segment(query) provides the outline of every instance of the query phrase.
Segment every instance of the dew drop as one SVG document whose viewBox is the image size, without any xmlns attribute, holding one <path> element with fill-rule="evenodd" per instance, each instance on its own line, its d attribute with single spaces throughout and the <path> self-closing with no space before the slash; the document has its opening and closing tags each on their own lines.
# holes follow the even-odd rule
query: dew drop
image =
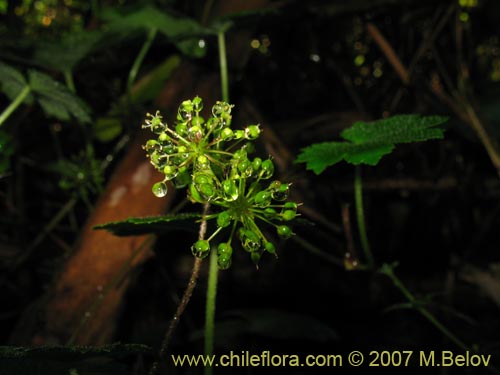
<svg viewBox="0 0 500 375">
<path fill-rule="evenodd" d="M 159 198 L 166 196 L 166 195 L 168 191 L 167 185 L 163 182 L 158 182 L 153 185 L 152 190 L 153 194 L 157 197 L 161 197 Z"/>
</svg>

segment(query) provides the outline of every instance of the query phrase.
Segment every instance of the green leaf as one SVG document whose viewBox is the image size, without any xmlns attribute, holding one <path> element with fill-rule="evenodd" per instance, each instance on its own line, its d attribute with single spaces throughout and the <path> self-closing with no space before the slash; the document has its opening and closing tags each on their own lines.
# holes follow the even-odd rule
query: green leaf
<svg viewBox="0 0 500 375">
<path fill-rule="evenodd" d="M 127 33 L 134 29 L 140 29 L 147 30 L 156 29 L 172 40 L 183 53 L 193 57 L 200 57 L 204 56 L 206 49 L 198 47 L 198 38 L 193 38 L 204 35 L 211 34 L 211 30 L 202 26 L 196 21 L 190 18 L 162 11 L 152 6 L 145 6 L 137 10 L 127 14 L 121 14 L 111 7 L 103 11 L 103 17 L 108 23 L 109 30 L 113 32 L 123 32 Z"/>
<path fill-rule="evenodd" d="M 34 60 L 49 69 L 54 69 L 61 72 L 72 71 L 78 63 L 92 51 L 100 40 L 102 36 L 102 32 L 98 31 L 86 31 L 82 32 L 68 34 L 59 41 L 55 42 L 47 42 L 41 41 L 37 43 L 37 48 L 34 54 Z"/>
<path fill-rule="evenodd" d="M 94 229 L 104 229 L 109 231 L 118 236 L 140 235 L 150 233 L 160 233 L 183 230 L 188 231 L 197 231 L 194 225 L 195 219 L 199 219 L 203 216 L 201 214 L 185 213 L 186 214 L 158 216 L 156 217 L 134 218 L 130 218 L 126 220 L 101 224 L 94 227 Z"/>
<path fill-rule="evenodd" d="M 435 127 L 447 121 L 447 117 L 435 116 L 423 117 L 419 115 L 398 115 L 369 123 L 363 122 L 358 122 L 342 132 L 341 136 L 347 142 L 326 142 L 312 145 L 302 150 L 297 159 L 297 163 L 303 162 L 307 164 L 307 169 L 312 170 L 317 174 L 322 173 L 326 168 L 343 160 L 356 165 L 361 164 L 376 165 L 384 155 L 389 154 L 398 143 L 410 143 L 443 138 L 444 129 Z"/>
<path fill-rule="evenodd" d="M 67 375 L 75 372 L 81 375 L 100 374 L 119 375 L 130 372 L 130 357 L 139 354 L 150 353 L 151 349 L 145 345 L 133 344 L 114 344 L 98 347 L 81 346 L 61 347 L 40 347 L 36 348 L 0 346 L 0 374 L 33 375 Z"/>
<path fill-rule="evenodd" d="M 96 139 L 97 139 L 101 142 L 108 142 L 118 137 L 121 132 L 123 128 L 121 120 L 119 118 L 111 117 L 99 117 L 93 125 L 93 133 Z"/>
<path fill-rule="evenodd" d="M 14 100 L 28 84 L 25 79 L 22 73 L 8 65 L 0 62 L 0 88 L 6 95 L 10 100 Z M 28 97 L 24 101 L 31 104 L 33 99 L 32 95 L 28 95 Z"/>
<path fill-rule="evenodd" d="M 37 94 L 37 98 L 40 105 L 47 115 L 55 117 L 62 121 L 68 121 L 72 115 L 81 123 L 88 123 L 91 121 L 89 109 L 84 102 L 68 90 L 66 86 L 54 80 L 49 76 L 43 73 L 31 69 L 28 73 L 30 86 L 33 92 Z"/>
</svg>

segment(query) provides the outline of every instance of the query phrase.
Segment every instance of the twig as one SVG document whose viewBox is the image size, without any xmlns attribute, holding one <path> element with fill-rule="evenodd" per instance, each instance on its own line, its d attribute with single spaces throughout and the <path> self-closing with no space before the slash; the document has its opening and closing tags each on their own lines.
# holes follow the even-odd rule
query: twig
<svg viewBox="0 0 500 375">
<path fill-rule="evenodd" d="M 488 133 L 485 126 L 478 116 L 475 110 L 472 106 L 467 98 L 463 94 L 457 101 L 452 98 L 443 91 L 440 85 L 434 82 L 430 86 L 430 90 L 449 107 L 452 111 L 475 131 L 487 152 L 493 165 L 500 177 L 500 149 L 497 143 Z M 395 70 L 404 85 L 410 84 L 410 73 L 404 66 L 392 47 L 385 38 L 377 27 L 371 23 L 367 23 L 367 30 L 381 49 Z"/>
<path fill-rule="evenodd" d="M 195 257 L 190 278 L 185 291 L 177 308 L 166 332 L 159 351 L 157 360 L 153 364 L 149 373 L 149 375 L 157 375 L 159 367 L 159 362 L 166 354 L 174 332 L 178 325 L 180 318 L 183 314 L 191 298 L 197 282 L 202 261 L 202 258 Z M 203 219 L 200 225 L 198 239 L 200 240 L 204 239 L 207 228 L 207 224 L 205 219 Z M 203 217 L 205 217 L 208 212 L 210 206 L 207 202 L 204 206 Z"/>
<path fill-rule="evenodd" d="M 366 26 L 368 32 L 377 44 L 382 50 L 389 62 L 393 67 L 395 71 L 405 85 L 409 85 L 410 81 L 410 76 L 408 71 L 405 67 L 392 47 L 380 31 L 373 23 L 369 22 Z"/>
</svg>

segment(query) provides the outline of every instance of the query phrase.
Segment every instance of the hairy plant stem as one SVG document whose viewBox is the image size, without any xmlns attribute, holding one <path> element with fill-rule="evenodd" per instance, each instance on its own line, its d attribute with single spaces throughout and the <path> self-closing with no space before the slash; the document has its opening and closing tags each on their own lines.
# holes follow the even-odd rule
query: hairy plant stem
<svg viewBox="0 0 500 375">
<path fill-rule="evenodd" d="M 180 320 L 180 318 L 184 312 L 190 300 L 198 279 L 202 260 L 201 258 L 195 257 L 189 281 L 185 291 L 177 308 L 166 332 L 160 349 L 158 355 L 158 359 L 153 364 L 148 375 L 154 375 L 158 373 L 159 366 L 159 362 L 164 358 L 168 351 L 168 347 L 174 332 Z M 203 210 L 203 218 L 199 230 L 198 239 L 201 240 L 205 238 L 207 227 L 207 223 L 205 218 L 209 211 L 210 205 L 206 203 Z"/>
<path fill-rule="evenodd" d="M 451 332 L 440 322 L 437 319 L 433 314 L 428 311 L 425 307 L 421 306 L 414 296 L 405 286 L 398 277 L 394 274 L 393 270 L 393 266 L 387 265 L 389 264 L 384 264 L 379 271 L 383 274 L 389 277 L 394 285 L 398 288 L 417 311 L 421 313 L 424 317 L 440 331 L 451 341 L 455 344 L 460 348 L 464 350 L 471 350 L 466 345 Z"/>
<path fill-rule="evenodd" d="M 357 217 L 358 227 L 361 243 L 367 265 L 370 269 L 374 266 L 374 261 L 367 235 L 366 228 L 364 213 L 362 191 L 362 186 L 361 167 L 356 165 L 355 174 L 354 186 L 355 198 L 355 205 Z"/>
<path fill-rule="evenodd" d="M 139 70 L 146 55 L 152 44 L 157 33 L 157 28 L 153 28 L 148 31 L 148 34 L 131 68 L 128 76 L 127 85 L 127 92 L 130 94 L 132 87 L 137 75 Z"/>
<path fill-rule="evenodd" d="M 0 115 L 0 128 L 3 124 L 12 113 L 21 105 L 24 100 L 29 94 L 31 90 L 30 86 L 26 85 L 21 91 L 18 95 L 10 104 Z"/>
</svg>

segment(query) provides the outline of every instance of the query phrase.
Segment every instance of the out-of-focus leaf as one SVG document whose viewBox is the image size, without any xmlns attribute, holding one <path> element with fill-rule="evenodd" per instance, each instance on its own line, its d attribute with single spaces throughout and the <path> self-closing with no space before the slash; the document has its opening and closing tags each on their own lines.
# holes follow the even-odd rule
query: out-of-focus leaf
<svg viewBox="0 0 500 375">
<path fill-rule="evenodd" d="M 203 57 L 207 50 L 199 45 L 199 37 L 208 34 L 213 34 L 213 31 L 200 25 L 198 22 L 190 18 L 165 12 L 148 5 L 137 10 L 123 15 L 113 8 L 109 8 L 103 11 L 103 18 L 107 23 L 109 30 L 113 32 L 118 32 L 127 33 L 134 29 L 140 29 L 147 30 L 156 29 L 163 34 L 172 40 L 183 54 L 193 57 Z"/>
<path fill-rule="evenodd" d="M 306 340 L 322 343 L 339 339 L 337 333 L 329 326 L 317 319 L 311 316 L 279 310 L 271 309 L 238 309 L 226 313 L 224 320 L 217 322 L 216 335 L 219 339 L 218 342 L 232 341 L 231 336 L 254 335 L 273 339 L 284 340 Z M 191 337 L 193 340 L 201 338 L 202 332 L 197 332 Z"/>
<path fill-rule="evenodd" d="M 11 137 L 5 132 L 0 130 L 0 175 L 6 172 L 10 165 L 10 156 L 13 154 L 14 150 Z"/>
<path fill-rule="evenodd" d="M 47 68 L 57 70 L 61 72 L 73 70 L 76 65 L 92 51 L 102 37 L 102 32 L 98 31 L 85 31 L 87 32 L 74 33 L 66 35 L 59 42 L 46 42 L 40 41 L 37 45 L 34 55 L 34 60 Z"/>
<path fill-rule="evenodd" d="M 102 142 L 108 142 L 114 139 L 122 132 L 123 126 L 121 118 L 126 111 L 126 107 L 132 103 L 136 105 L 142 104 L 155 99 L 164 87 L 166 81 L 171 77 L 172 73 L 179 65 L 182 59 L 177 55 L 172 55 L 160 64 L 151 71 L 144 74 L 133 86 L 130 95 L 125 94 L 118 99 L 112 104 L 107 116 L 99 118 L 93 123 L 93 133 L 95 138 Z"/>
<path fill-rule="evenodd" d="M 8 65 L 0 62 L 0 90 L 3 91 L 10 100 L 14 100 L 28 84 L 25 79 L 22 73 Z M 31 104 L 33 99 L 33 97 L 30 93 L 24 101 Z"/>
<path fill-rule="evenodd" d="M 37 94 L 37 98 L 41 106 L 47 115 L 55 117 L 63 121 L 68 121 L 72 115 L 81 123 L 89 123 L 91 120 L 90 115 L 90 111 L 86 104 L 79 98 L 69 91 L 66 86 L 54 80 L 49 76 L 43 73 L 31 69 L 28 73 L 30 86 L 33 92 Z"/>
<path fill-rule="evenodd" d="M 96 139 L 97 139 L 101 142 L 107 142 L 111 141 L 117 137 L 118 137 L 121 132 L 123 127 L 120 119 L 112 117 L 102 117 L 97 119 L 97 120 L 93 125 L 93 133 Z"/>
<path fill-rule="evenodd" d="M 200 219 L 203 215 L 190 213 L 185 213 L 185 214 L 140 218 L 130 218 L 126 220 L 101 224 L 94 227 L 94 229 L 104 229 L 109 231 L 118 236 L 139 235 L 150 233 L 162 233 L 181 230 L 188 231 L 196 231 L 195 220 Z"/>
<path fill-rule="evenodd" d="M 127 14 L 121 14 L 113 8 L 109 8 L 102 12 L 103 19 L 108 22 L 109 31 L 128 31 L 132 28 L 137 28 L 149 30 L 155 28 L 170 38 L 177 38 L 181 37 L 202 35 L 206 34 L 210 31 L 203 27 L 197 22 L 190 18 L 171 14 L 160 10 L 152 6 L 145 6 L 137 10 Z"/>
<path fill-rule="evenodd" d="M 93 375 L 100 374 L 119 375 L 127 373 L 131 370 L 125 361 L 132 356 L 151 352 L 150 348 L 144 345 L 134 344 L 115 344 L 99 347 L 84 347 L 80 346 L 62 347 L 41 347 L 37 348 L 23 347 L 12 347 L 6 346 L 0 347 L 0 374 L 11 375 L 67 375 L 73 373 L 81 375 Z"/>
</svg>

